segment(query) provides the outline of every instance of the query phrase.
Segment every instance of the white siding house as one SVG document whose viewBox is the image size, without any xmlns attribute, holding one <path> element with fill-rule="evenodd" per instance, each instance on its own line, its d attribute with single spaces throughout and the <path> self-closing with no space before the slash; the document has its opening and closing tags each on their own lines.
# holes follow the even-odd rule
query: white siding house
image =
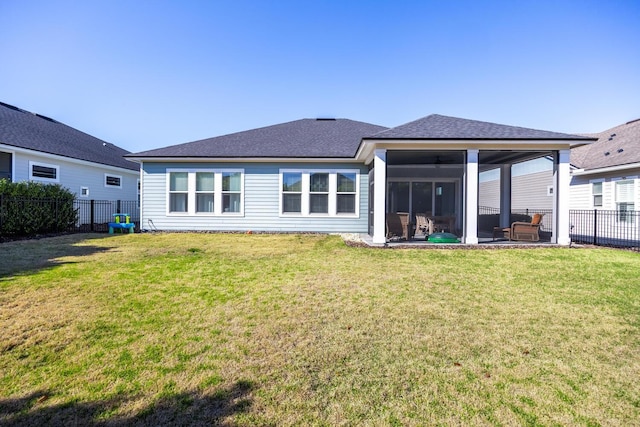
<svg viewBox="0 0 640 427">
<path fill-rule="evenodd" d="M 575 168 L 571 176 L 570 209 L 583 213 L 572 218 L 572 225 L 578 232 L 588 235 L 595 233 L 602 238 L 632 240 L 640 240 L 640 157 L 640 120 L 634 120 L 594 135 L 598 140 L 593 144 L 573 149 L 571 153 L 571 161 Z"/>
<path fill-rule="evenodd" d="M 47 117 L 29 112 L 8 104 L 0 103 L 0 178 L 8 179 L 13 182 L 26 181 L 34 181 L 58 184 L 75 193 L 78 200 L 123 201 L 134 201 L 138 199 L 139 189 L 139 165 L 124 158 L 128 151 L 77 130 Z M 110 220 L 106 215 L 105 218 L 93 218 L 99 222 Z"/>
</svg>

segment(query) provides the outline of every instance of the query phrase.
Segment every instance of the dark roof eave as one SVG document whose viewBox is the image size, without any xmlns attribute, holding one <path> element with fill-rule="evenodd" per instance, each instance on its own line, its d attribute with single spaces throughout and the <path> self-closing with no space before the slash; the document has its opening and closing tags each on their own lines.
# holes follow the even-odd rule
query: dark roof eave
<svg viewBox="0 0 640 427">
<path fill-rule="evenodd" d="M 597 141 L 598 138 L 585 137 L 565 138 L 515 138 L 493 137 L 464 137 L 456 138 L 448 137 L 436 138 L 414 137 L 400 137 L 396 138 L 392 137 L 387 138 L 385 137 L 366 137 L 362 140 L 397 140 L 410 141 L 414 140 L 431 141 L 443 141 L 476 140 L 487 141 L 492 140 L 515 141 Z"/>
</svg>

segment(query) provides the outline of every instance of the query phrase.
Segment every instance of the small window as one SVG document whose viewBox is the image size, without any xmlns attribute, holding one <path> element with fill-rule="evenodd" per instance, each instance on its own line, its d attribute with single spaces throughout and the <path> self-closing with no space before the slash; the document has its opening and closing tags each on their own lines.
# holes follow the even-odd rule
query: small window
<svg viewBox="0 0 640 427">
<path fill-rule="evenodd" d="M 302 199 L 302 172 L 284 172 L 282 175 L 282 213 L 301 213 L 302 207 L 301 201 Z"/>
<path fill-rule="evenodd" d="M 30 179 L 35 180 L 47 181 L 54 182 L 59 182 L 59 166 L 55 165 L 46 164 L 33 162 L 29 161 L 30 173 Z"/>
<path fill-rule="evenodd" d="M 105 186 L 110 187 L 116 187 L 121 188 L 122 186 L 121 184 L 122 178 L 121 176 L 117 176 L 113 175 L 105 174 Z"/>
<path fill-rule="evenodd" d="M 597 182 L 592 182 L 592 191 L 593 207 L 602 207 L 603 205 L 603 183 L 604 182 L 601 181 Z"/>
<path fill-rule="evenodd" d="M 89 197 L 89 188 L 87 187 L 80 187 L 80 197 Z"/>
<path fill-rule="evenodd" d="M 554 186 L 550 185 L 551 186 L 547 186 L 547 196 L 553 196 L 554 192 Z"/>
</svg>

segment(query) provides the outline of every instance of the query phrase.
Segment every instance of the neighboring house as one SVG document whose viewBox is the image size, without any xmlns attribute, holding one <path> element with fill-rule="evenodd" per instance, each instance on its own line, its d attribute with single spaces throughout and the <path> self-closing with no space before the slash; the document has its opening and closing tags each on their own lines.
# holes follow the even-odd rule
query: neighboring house
<svg viewBox="0 0 640 427">
<path fill-rule="evenodd" d="M 591 136 L 597 138 L 596 142 L 588 146 L 578 147 L 571 150 L 571 162 L 574 167 L 572 171 L 570 208 L 576 210 L 611 210 L 616 212 L 614 217 L 602 217 L 598 228 L 604 227 L 599 234 L 619 235 L 618 229 L 623 231 L 626 238 L 640 238 L 640 225 L 635 211 L 640 210 L 640 118 Z"/>
<path fill-rule="evenodd" d="M 593 142 L 593 138 L 436 115 L 432 115 L 391 129 L 380 126 L 344 119 L 306 119 L 128 155 L 141 164 L 141 227 L 165 230 L 186 230 L 369 233 L 374 243 L 386 242 L 385 218 L 387 212 L 427 212 L 449 219 L 450 228 L 468 244 L 478 244 L 479 174 L 485 170 L 500 168 L 499 196 L 501 213 L 500 225 L 508 226 L 512 191 L 511 166 L 528 160 L 550 157 L 553 165 L 552 242 L 569 245 L 569 151 L 572 146 Z"/>
<path fill-rule="evenodd" d="M 77 200 L 137 200 L 139 191 L 139 165 L 124 158 L 128 151 L 77 130 L 45 116 L 26 111 L 14 106 L 0 102 L 0 177 L 16 182 L 29 180 L 39 182 L 60 184 L 76 194 Z"/>
</svg>

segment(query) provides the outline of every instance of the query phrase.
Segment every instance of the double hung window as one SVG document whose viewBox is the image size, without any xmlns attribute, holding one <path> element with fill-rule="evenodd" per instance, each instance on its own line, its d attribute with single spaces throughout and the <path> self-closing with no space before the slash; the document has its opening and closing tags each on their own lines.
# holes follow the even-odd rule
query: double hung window
<svg viewBox="0 0 640 427">
<path fill-rule="evenodd" d="M 167 214 L 208 215 L 224 215 L 228 214 L 243 215 L 244 170 L 224 170 L 208 169 L 204 170 L 169 169 L 167 173 L 168 189 Z"/>
<path fill-rule="evenodd" d="M 635 209 L 635 185 L 634 179 L 624 179 L 615 181 L 615 189 L 616 209 L 618 212 L 618 221 L 625 223 L 634 223 L 634 217 L 633 212 Z"/>
<path fill-rule="evenodd" d="M 592 195 L 593 207 L 595 208 L 604 206 L 603 205 L 603 181 L 593 181 L 592 184 Z"/>
<path fill-rule="evenodd" d="M 292 170 L 284 169 L 280 171 L 281 183 L 280 199 L 281 215 L 320 216 L 358 216 L 358 201 L 359 172 L 355 170 Z"/>
</svg>

